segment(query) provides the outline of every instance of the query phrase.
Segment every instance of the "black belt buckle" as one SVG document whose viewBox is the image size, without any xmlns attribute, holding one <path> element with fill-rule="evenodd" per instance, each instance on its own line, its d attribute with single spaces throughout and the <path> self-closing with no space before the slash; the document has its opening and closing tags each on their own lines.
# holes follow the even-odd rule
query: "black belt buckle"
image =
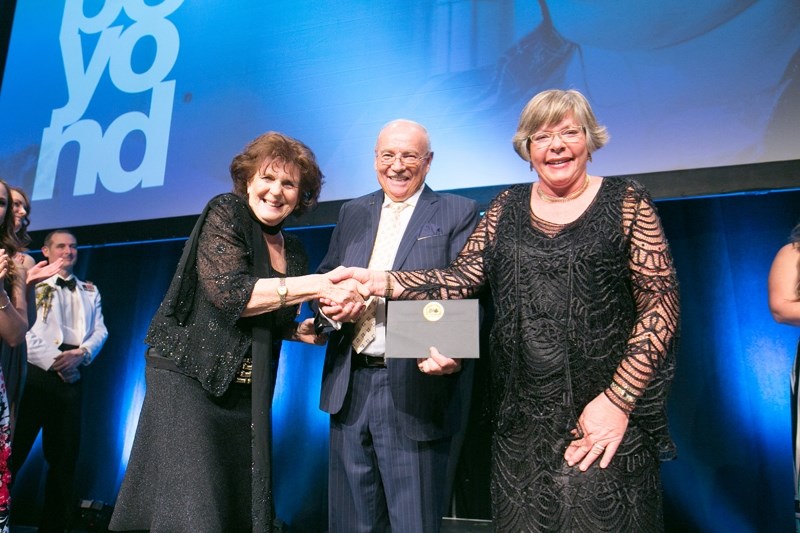
<svg viewBox="0 0 800 533">
<path fill-rule="evenodd" d="M 352 363 L 353 368 L 386 368 L 385 358 L 378 356 L 372 356 L 364 354 L 353 354 L 353 359 Z"/>
</svg>

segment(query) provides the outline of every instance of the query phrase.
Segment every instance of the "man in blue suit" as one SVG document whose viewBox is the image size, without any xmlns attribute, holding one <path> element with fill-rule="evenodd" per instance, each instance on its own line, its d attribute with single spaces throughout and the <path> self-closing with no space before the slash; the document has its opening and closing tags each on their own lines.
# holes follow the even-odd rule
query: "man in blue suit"
<svg viewBox="0 0 800 533">
<path fill-rule="evenodd" d="M 462 397 L 468 388 L 459 381 L 468 377 L 457 360 L 443 356 L 433 349 L 428 359 L 384 359 L 386 304 L 381 298 L 359 318 L 336 306 L 320 308 L 335 328 L 330 334 L 322 378 L 321 408 L 330 414 L 329 533 L 380 532 L 426 533 L 439 531 L 445 503 L 446 472 L 452 435 L 459 430 Z M 456 257 L 479 220 L 476 202 L 456 195 L 434 193 L 424 182 L 433 158 L 427 131 L 419 124 L 406 120 L 395 120 L 381 130 L 375 148 L 375 167 L 381 190 L 343 204 L 328 252 L 318 271 L 326 272 L 340 265 L 399 270 L 410 270 L 445 267 Z M 374 313 L 373 327 L 365 327 L 365 317 Z"/>
</svg>

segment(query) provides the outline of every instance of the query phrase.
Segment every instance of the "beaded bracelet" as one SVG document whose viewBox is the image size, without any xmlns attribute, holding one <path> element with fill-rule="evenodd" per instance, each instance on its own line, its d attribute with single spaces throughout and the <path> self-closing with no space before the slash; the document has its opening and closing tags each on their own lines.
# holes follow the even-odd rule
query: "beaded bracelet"
<svg viewBox="0 0 800 533">
<path fill-rule="evenodd" d="M 633 405 L 637 399 L 631 392 L 617 383 L 612 380 L 610 387 L 613 392 L 622 399 L 625 403 Z"/>
</svg>

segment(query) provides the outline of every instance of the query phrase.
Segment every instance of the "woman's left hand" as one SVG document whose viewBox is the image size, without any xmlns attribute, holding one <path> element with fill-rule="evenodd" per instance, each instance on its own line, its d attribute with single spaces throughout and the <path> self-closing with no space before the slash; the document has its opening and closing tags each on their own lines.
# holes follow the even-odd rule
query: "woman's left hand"
<svg viewBox="0 0 800 533">
<path fill-rule="evenodd" d="M 572 441 L 565 451 L 564 457 L 570 467 L 577 464 L 580 471 L 585 471 L 601 456 L 600 467 L 605 468 L 609 465 L 617 450 L 627 429 L 629 418 L 627 414 L 613 404 L 604 393 L 601 393 L 586 406 L 578 419 L 579 426 L 583 431 L 583 438 Z M 576 435 L 578 430 L 572 430 Z"/>
<path fill-rule="evenodd" d="M 327 341 L 327 335 L 323 334 L 315 334 L 314 318 L 308 318 L 298 324 L 292 336 L 292 340 L 317 345 L 324 345 Z"/>
</svg>

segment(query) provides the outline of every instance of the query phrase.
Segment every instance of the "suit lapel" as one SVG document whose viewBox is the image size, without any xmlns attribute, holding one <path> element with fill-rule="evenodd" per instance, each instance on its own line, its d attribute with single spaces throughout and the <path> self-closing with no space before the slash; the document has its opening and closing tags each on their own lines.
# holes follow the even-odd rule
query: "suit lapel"
<svg viewBox="0 0 800 533">
<path fill-rule="evenodd" d="M 393 269 L 397 270 L 401 269 L 404 262 L 416 242 L 417 238 L 423 225 L 429 221 L 436 211 L 438 200 L 438 196 L 426 185 L 425 185 L 406 229 L 401 240 L 393 265 Z"/>
</svg>

